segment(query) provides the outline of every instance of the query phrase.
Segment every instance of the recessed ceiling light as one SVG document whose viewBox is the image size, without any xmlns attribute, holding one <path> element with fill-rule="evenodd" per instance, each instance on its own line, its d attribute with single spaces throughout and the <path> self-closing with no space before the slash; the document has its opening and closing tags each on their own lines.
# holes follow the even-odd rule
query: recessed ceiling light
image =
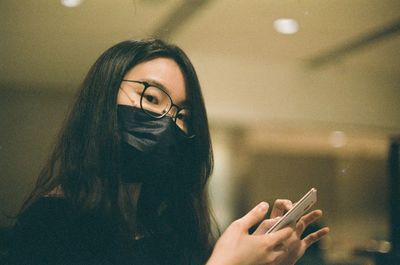
<svg viewBox="0 0 400 265">
<path fill-rule="evenodd" d="M 346 134 L 342 131 L 332 131 L 329 137 L 329 141 L 331 145 L 332 146 L 336 148 L 340 148 L 345 146 L 347 143 L 347 139 Z"/>
<path fill-rule="evenodd" d="M 82 2 L 82 0 L 61 0 L 62 5 L 66 6 L 64 7 L 69 7 L 71 8 L 79 6 Z"/>
<path fill-rule="evenodd" d="M 275 30 L 280 33 L 285 34 L 295 34 L 297 31 L 298 33 L 299 26 L 298 22 L 296 20 L 287 18 L 279 18 L 281 19 L 276 19 L 273 23 Z"/>
</svg>

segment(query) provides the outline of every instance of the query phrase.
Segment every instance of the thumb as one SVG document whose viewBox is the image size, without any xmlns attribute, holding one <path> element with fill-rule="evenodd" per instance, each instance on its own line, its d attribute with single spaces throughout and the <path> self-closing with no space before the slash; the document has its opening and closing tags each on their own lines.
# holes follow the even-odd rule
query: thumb
<svg viewBox="0 0 400 265">
<path fill-rule="evenodd" d="M 254 225 L 255 225 L 264 219 L 269 207 L 268 203 L 264 202 L 262 202 L 255 207 L 253 209 L 240 219 L 240 220 L 243 224 L 245 228 L 249 229 Z"/>
</svg>

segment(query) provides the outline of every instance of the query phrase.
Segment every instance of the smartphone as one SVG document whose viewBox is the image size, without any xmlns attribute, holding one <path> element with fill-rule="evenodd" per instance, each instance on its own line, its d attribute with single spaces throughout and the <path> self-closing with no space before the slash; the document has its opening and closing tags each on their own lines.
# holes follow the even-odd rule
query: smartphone
<svg viewBox="0 0 400 265">
<path fill-rule="evenodd" d="M 317 189 L 313 188 L 308 192 L 287 212 L 283 215 L 281 219 L 270 228 L 266 233 L 267 234 L 271 233 L 280 229 L 286 226 L 291 223 L 296 222 L 316 203 L 317 199 Z"/>
</svg>

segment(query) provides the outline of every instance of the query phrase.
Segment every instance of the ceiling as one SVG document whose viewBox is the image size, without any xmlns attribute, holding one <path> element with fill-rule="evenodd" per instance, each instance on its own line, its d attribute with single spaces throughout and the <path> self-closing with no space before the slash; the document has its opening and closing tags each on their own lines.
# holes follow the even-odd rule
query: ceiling
<svg viewBox="0 0 400 265">
<path fill-rule="evenodd" d="M 391 26 L 400 24 L 400 1 L 396 0 L 288 0 L 284 1 L 238 0 L 193 0 L 189 1 L 155 0 L 86 0 L 77 8 L 66 8 L 58 1 L 41 0 L 25 1 L 1 0 L 0 5 L 0 90 L 33 90 L 71 93 L 76 90 L 88 69 L 101 52 L 117 42 L 125 39 L 158 36 L 178 44 L 188 53 L 197 68 L 211 116 L 244 121 L 250 116 L 269 121 L 329 121 L 339 123 L 351 123 L 400 129 L 400 120 L 395 102 L 400 103 L 400 40 L 398 28 L 391 32 L 378 35 Z M 275 19 L 284 17 L 294 18 L 299 22 L 300 31 L 293 35 L 283 35 L 274 31 L 272 24 Z M 358 103 L 361 109 L 371 105 L 371 110 L 348 115 Z M 388 107 L 381 114 L 375 110 L 382 105 Z M 321 65 L 311 64 L 321 58 L 325 60 Z M 339 86 L 343 86 L 343 91 L 334 91 Z M 337 96 L 334 104 L 329 99 Z"/>
</svg>

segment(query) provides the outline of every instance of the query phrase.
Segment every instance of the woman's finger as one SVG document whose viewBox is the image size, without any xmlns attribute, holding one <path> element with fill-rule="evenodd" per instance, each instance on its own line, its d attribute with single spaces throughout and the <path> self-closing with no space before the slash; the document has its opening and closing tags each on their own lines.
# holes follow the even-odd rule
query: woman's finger
<svg viewBox="0 0 400 265">
<path fill-rule="evenodd" d="M 321 217 L 322 217 L 322 213 L 323 214 L 321 210 L 315 210 L 301 217 L 299 221 L 297 222 L 296 226 L 296 230 L 298 234 L 302 234 L 307 227 Z"/>
<path fill-rule="evenodd" d="M 305 225 L 307 226 L 314 222 L 321 217 L 322 217 L 323 213 L 321 210 L 315 210 L 305 215 L 301 218 L 304 222 Z"/>
<path fill-rule="evenodd" d="M 263 220 L 267 212 L 269 207 L 268 203 L 264 202 L 261 202 L 243 217 L 236 221 L 241 222 L 246 229 L 250 229 L 250 228 L 258 223 Z"/>
<path fill-rule="evenodd" d="M 280 199 L 276 200 L 272 209 L 271 216 L 271 218 L 275 218 L 283 215 L 284 213 L 285 212 L 292 208 L 293 205 L 291 201 L 289 200 L 283 199 Z"/>
<path fill-rule="evenodd" d="M 261 223 L 254 232 L 253 235 L 264 235 L 269 229 L 271 227 L 279 220 L 279 217 L 272 219 L 267 219 L 262 222 Z"/>
<path fill-rule="evenodd" d="M 328 234 L 330 230 L 328 227 L 323 227 L 325 228 L 320 229 L 317 231 L 306 236 L 303 240 L 304 244 L 305 242 L 306 248 L 307 248 L 316 242 L 320 240 L 320 239 Z"/>
</svg>

